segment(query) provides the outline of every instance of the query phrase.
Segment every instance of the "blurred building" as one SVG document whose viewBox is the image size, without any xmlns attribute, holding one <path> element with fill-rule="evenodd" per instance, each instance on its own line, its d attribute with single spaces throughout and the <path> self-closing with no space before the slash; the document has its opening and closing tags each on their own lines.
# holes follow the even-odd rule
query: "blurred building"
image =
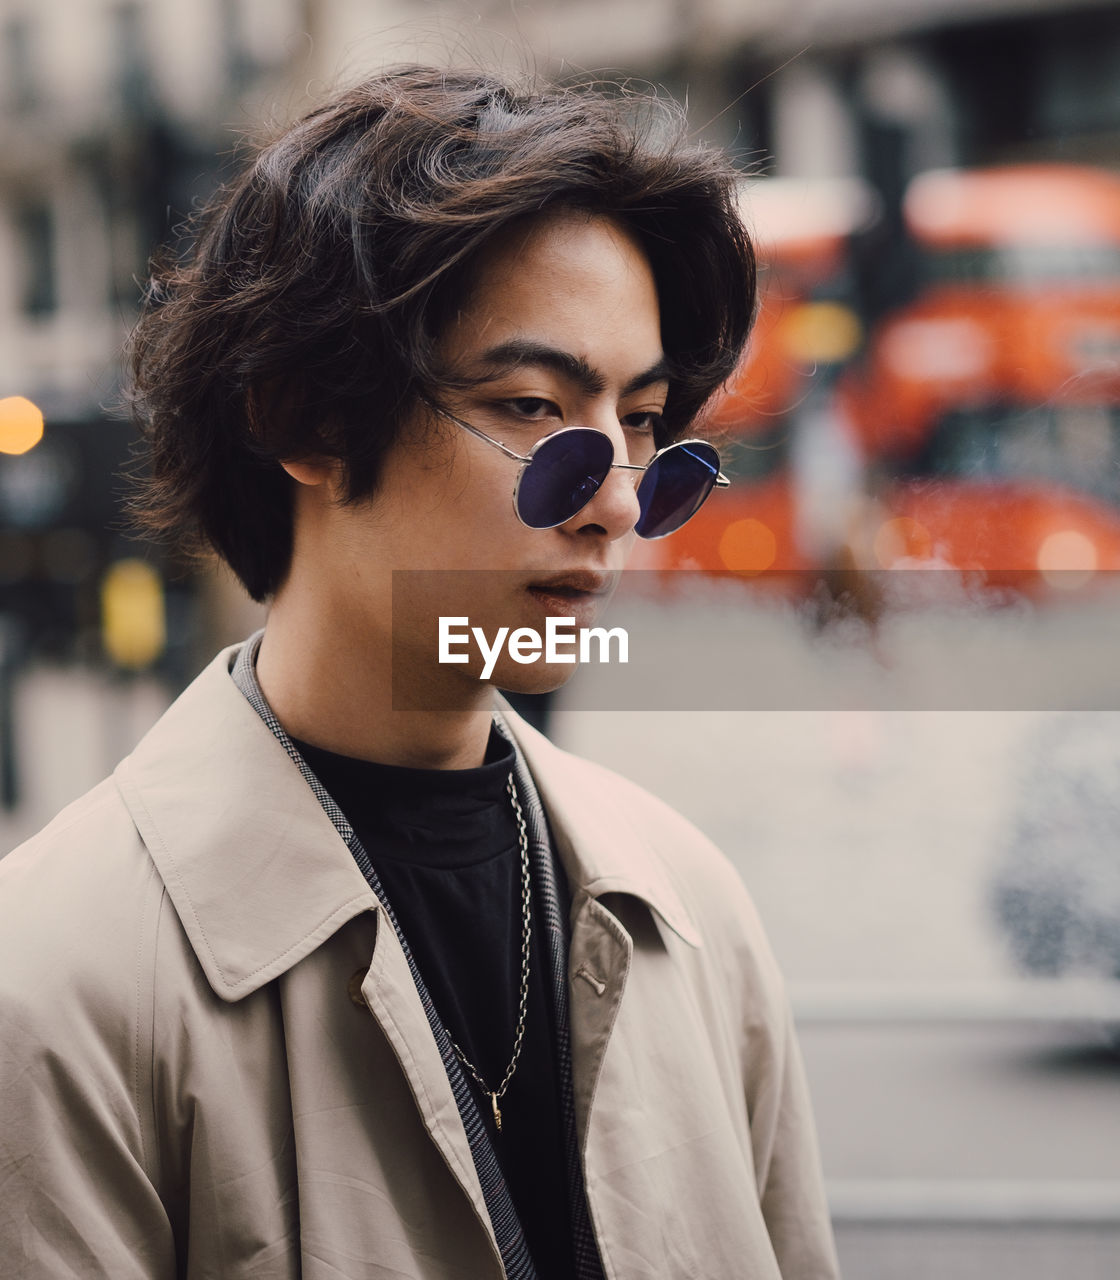
<svg viewBox="0 0 1120 1280">
<path fill-rule="evenodd" d="M 0 373 L 3 385 L 39 398 L 48 415 L 84 412 L 114 386 L 119 349 L 135 310 L 139 279 L 153 243 L 169 240 L 196 196 L 210 187 L 232 140 L 230 130 L 249 123 L 238 107 L 263 73 L 285 64 L 287 36 L 301 25 L 298 7 L 273 0 L 262 6 L 226 0 L 184 6 L 161 0 L 125 4 L 88 0 L 33 3 L 3 0 L 0 7 Z"/>
<path fill-rule="evenodd" d="M 1111 0 L 770 0 L 568 0 L 510 5 L 506 0 L 443 0 L 198 0 L 189 7 L 166 0 L 0 0 L 0 390 L 38 397 L 48 416 L 84 412 L 110 391 L 151 245 L 173 239 L 190 207 L 215 181 L 240 135 L 295 113 L 327 83 L 396 57 L 489 56 L 562 74 L 615 73 L 649 79 L 686 100 L 697 129 L 735 147 L 745 168 L 810 178 L 862 173 L 886 188 L 909 174 L 947 162 L 971 165 L 1043 155 L 1115 165 L 1120 154 L 1120 12 Z"/>
<path fill-rule="evenodd" d="M 34 4 L 5 0 L 0 5 L 0 402 L 23 396 L 42 409 L 46 422 L 41 442 L 19 453 L 7 448 L 0 430 L 0 612 L 9 654 L 101 661 L 138 670 L 159 663 L 174 683 L 187 673 L 186 644 L 195 627 L 195 590 L 187 580 L 164 584 L 164 567 L 156 549 L 137 543 L 120 511 L 133 434 L 119 411 L 121 350 L 133 321 L 152 246 L 176 241 L 183 218 L 220 177 L 238 132 L 253 121 L 247 105 L 255 87 L 288 66 L 291 42 L 303 24 L 299 5 L 218 0 L 186 7 L 161 0 L 133 3 L 61 0 Z M 148 565 L 155 590 L 138 575 L 114 571 L 124 559 Z M 135 645 L 122 631 L 121 618 L 149 640 Z"/>
</svg>

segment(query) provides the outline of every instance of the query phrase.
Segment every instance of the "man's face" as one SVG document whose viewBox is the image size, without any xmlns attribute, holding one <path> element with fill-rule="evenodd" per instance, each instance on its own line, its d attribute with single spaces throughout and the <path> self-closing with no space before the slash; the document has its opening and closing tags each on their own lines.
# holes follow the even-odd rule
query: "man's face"
<svg viewBox="0 0 1120 1280">
<path fill-rule="evenodd" d="M 368 504 L 333 508 L 341 563 L 331 570 L 349 594 L 352 622 L 379 634 L 389 614 L 384 592 L 391 590 L 394 674 L 425 671 L 434 656 L 437 615 L 467 616 L 491 636 L 499 626 L 544 628 L 547 614 L 574 616 L 577 626 L 590 625 L 635 538 L 637 472 L 614 470 L 588 504 L 565 524 L 542 531 L 521 524 L 512 504 L 520 464 L 443 418 L 421 411 L 386 460 L 376 495 Z M 440 352 L 450 375 L 469 381 L 469 389 L 444 398 L 447 409 L 522 456 L 544 435 L 570 425 L 593 427 L 611 437 L 616 461 L 645 463 L 654 452 L 653 431 L 667 395 L 657 294 L 650 266 L 634 238 L 612 220 L 569 212 L 533 220 L 511 231 L 480 261 L 470 294 L 442 337 Z M 493 673 L 500 687 L 529 689 L 555 686 L 571 673 L 572 667 L 522 666 L 504 658 Z M 479 661 L 436 673 L 477 682 Z M 387 581 L 389 569 L 456 572 L 396 575 L 395 586 Z"/>
</svg>

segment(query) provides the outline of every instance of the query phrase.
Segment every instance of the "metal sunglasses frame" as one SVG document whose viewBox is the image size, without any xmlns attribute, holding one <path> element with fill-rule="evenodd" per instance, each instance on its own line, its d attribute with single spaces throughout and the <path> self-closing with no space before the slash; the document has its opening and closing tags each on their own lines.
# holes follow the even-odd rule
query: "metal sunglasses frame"
<svg viewBox="0 0 1120 1280">
<path fill-rule="evenodd" d="M 525 527 L 544 530 L 559 527 L 571 519 L 593 499 L 594 493 L 579 507 L 563 520 L 550 525 L 531 525 L 523 519 L 518 507 L 518 497 L 522 480 L 539 449 L 547 443 L 564 434 L 575 431 L 590 431 L 610 441 L 606 433 L 593 428 L 574 425 L 561 428 L 542 437 L 534 443 L 527 454 L 521 455 L 471 424 L 439 407 L 437 412 L 470 434 L 489 444 L 511 459 L 520 463 L 521 467 L 514 485 L 513 504 L 515 515 Z M 646 472 L 650 466 L 669 451 L 691 444 L 702 444 L 714 449 L 710 442 L 697 437 L 674 442 L 656 451 L 646 464 L 637 464 L 611 462 L 611 469 L 617 469 Z M 680 528 L 697 512 L 709 495 L 705 495 L 691 515 L 673 530 L 644 539 L 650 541 L 669 536 Z M 718 469 L 712 488 L 724 488 L 730 486 L 730 480 Z"/>
</svg>

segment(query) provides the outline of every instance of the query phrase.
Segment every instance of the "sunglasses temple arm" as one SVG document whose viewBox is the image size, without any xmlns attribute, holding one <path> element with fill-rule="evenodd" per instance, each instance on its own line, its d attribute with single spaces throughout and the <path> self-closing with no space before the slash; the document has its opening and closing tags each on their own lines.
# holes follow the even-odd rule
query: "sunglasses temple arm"
<svg viewBox="0 0 1120 1280">
<path fill-rule="evenodd" d="M 498 449 L 507 457 L 521 463 L 530 463 L 531 457 L 518 454 L 507 446 L 465 421 L 436 405 L 432 405 L 436 412 L 445 417 L 469 433 Z M 620 469 L 646 472 L 648 464 L 643 465 L 614 462 L 611 469 Z M 714 483 L 717 488 L 729 487 L 731 481 L 720 471 Z"/>
<path fill-rule="evenodd" d="M 528 457 L 518 454 L 501 442 L 486 434 L 476 427 L 441 408 L 434 406 L 439 414 L 451 421 L 474 436 L 496 448 L 509 458 L 522 463 L 527 463 L 532 460 Z"/>
</svg>

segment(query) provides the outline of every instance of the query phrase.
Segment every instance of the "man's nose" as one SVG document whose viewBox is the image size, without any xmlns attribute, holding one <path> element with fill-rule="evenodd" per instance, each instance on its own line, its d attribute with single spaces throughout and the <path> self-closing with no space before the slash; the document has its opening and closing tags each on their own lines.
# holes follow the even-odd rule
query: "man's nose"
<svg viewBox="0 0 1120 1280">
<path fill-rule="evenodd" d="M 573 530 L 587 531 L 601 530 L 612 541 L 631 532 L 639 519 L 640 509 L 637 497 L 637 486 L 641 478 L 641 472 L 612 467 L 590 501 L 568 523 Z M 615 450 L 614 462 L 628 462 L 627 445 L 623 431 L 616 421 L 609 425 L 594 423 L 595 429 L 600 430 L 610 438 Z"/>
</svg>

